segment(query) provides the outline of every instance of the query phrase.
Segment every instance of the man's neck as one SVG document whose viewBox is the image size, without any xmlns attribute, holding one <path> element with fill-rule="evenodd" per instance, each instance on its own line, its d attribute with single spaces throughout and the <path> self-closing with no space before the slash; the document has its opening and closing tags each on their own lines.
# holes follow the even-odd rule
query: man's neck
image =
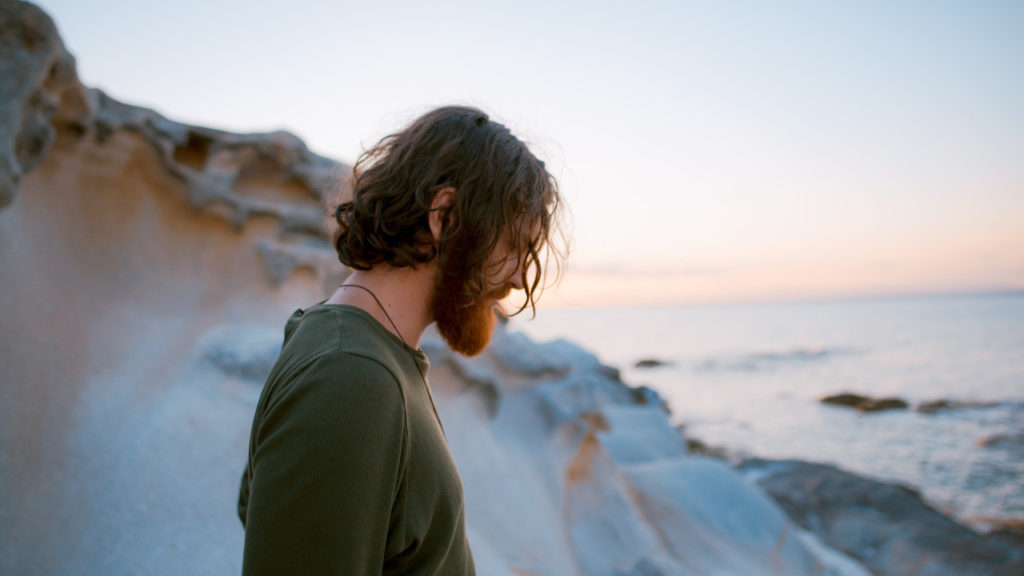
<svg viewBox="0 0 1024 576">
<path fill-rule="evenodd" d="M 421 337 L 425 329 L 433 320 L 431 301 L 434 288 L 436 264 L 419 265 L 415 270 L 409 267 L 395 268 L 382 263 L 367 271 L 354 271 L 326 302 L 330 304 L 348 304 L 362 309 L 372 316 L 389 331 L 394 333 L 408 345 L 418 349 Z M 346 287 L 346 285 L 357 285 L 369 290 L 380 302 L 375 301 L 372 295 L 358 288 Z"/>
</svg>

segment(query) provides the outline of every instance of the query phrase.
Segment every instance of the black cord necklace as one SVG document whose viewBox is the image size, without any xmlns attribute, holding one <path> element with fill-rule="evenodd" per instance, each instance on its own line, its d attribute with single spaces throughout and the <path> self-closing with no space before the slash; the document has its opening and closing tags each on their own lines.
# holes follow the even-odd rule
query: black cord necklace
<svg viewBox="0 0 1024 576">
<path fill-rule="evenodd" d="M 341 287 L 351 287 L 360 289 L 368 293 L 378 305 L 386 318 L 393 328 L 395 333 L 405 346 L 420 376 L 428 395 L 433 411 L 444 436 L 446 437 L 443 426 L 435 405 L 429 385 L 426 380 L 425 376 L 415 356 L 412 352 L 412 348 L 401 333 L 396 324 L 380 300 L 373 291 L 366 287 L 361 285 L 344 283 Z"/>
</svg>

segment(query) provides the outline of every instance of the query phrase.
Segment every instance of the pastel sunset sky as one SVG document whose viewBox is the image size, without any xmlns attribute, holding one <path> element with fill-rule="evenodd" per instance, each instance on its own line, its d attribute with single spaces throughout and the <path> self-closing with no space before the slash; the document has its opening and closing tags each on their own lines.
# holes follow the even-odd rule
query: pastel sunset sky
<svg viewBox="0 0 1024 576">
<path fill-rule="evenodd" d="M 561 286 L 541 304 L 576 306 L 841 297 L 1024 288 L 1024 1 L 796 2 L 353 2 L 197 0 L 156 3 L 121 0 L 48 0 L 38 3 L 54 18 L 85 82 L 129 103 L 148 106 L 173 119 L 234 131 L 290 130 L 323 155 L 351 163 L 364 147 L 435 105 L 461 103 L 482 107 L 528 142 L 558 176 L 572 212 L 573 254 Z"/>
</svg>

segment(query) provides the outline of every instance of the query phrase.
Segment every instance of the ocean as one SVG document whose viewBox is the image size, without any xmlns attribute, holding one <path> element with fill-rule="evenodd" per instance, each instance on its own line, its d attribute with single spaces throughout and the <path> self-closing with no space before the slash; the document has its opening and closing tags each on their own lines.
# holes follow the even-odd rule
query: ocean
<svg viewBox="0 0 1024 576">
<path fill-rule="evenodd" d="M 992 294 L 635 308 L 541 309 L 535 319 L 513 318 L 509 326 L 540 342 L 563 337 L 596 354 L 602 362 L 620 369 L 624 382 L 652 387 L 668 402 L 674 423 L 683 427 L 687 436 L 741 455 L 826 462 L 868 477 L 915 487 L 935 507 L 983 530 L 995 520 L 1024 518 L 1024 293 Z M 906 399 L 909 409 L 867 413 L 819 402 L 822 397 L 843 392 Z M 978 404 L 926 414 L 915 409 L 922 403 L 941 399 Z M 656 368 L 634 366 L 644 358 L 665 362 Z"/>
</svg>

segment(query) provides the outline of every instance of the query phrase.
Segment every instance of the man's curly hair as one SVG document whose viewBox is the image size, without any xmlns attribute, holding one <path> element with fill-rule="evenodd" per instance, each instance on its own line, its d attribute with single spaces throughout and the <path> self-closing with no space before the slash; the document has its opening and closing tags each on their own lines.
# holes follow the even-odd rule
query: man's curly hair
<svg viewBox="0 0 1024 576">
<path fill-rule="evenodd" d="M 438 259 L 442 275 L 462 279 L 464 301 L 469 306 L 487 289 L 485 264 L 504 239 L 511 254 L 521 255 L 520 273 L 527 299 L 515 313 L 535 307 L 549 263 L 557 278 L 566 248 L 560 225 L 561 200 L 555 180 L 536 156 L 502 124 L 490 120 L 484 112 L 470 107 L 453 106 L 440 108 L 423 115 L 402 131 L 385 137 L 360 156 L 353 169 L 350 201 L 341 203 L 334 212 L 338 228 L 333 240 L 342 264 L 363 271 L 382 263 L 395 267 L 414 266 Z M 440 243 L 435 245 L 429 226 L 429 214 L 435 193 L 446 187 L 455 188 L 455 199 L 442 217 L 443 227 Z"/>
</svg>

